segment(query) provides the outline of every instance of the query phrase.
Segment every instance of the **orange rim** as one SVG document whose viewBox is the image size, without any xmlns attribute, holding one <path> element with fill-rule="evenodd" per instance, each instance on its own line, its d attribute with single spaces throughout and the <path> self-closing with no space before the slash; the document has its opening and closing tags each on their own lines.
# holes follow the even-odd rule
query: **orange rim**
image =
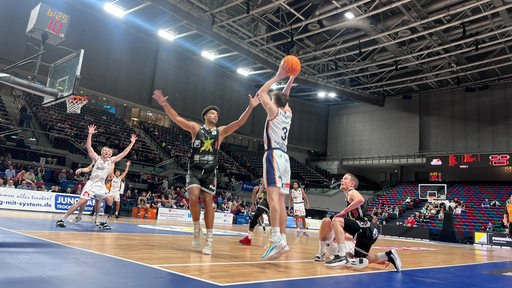
<svg viewBox="0 0 512 288">
<path fill-rule="evenodd" d="M 88 100 L 88 96 L 85 96 L 75 95 L 70 97 L 66 100 L 69 102 L 73 102 L 78 103 L 87 102 Z"/>
</svg>

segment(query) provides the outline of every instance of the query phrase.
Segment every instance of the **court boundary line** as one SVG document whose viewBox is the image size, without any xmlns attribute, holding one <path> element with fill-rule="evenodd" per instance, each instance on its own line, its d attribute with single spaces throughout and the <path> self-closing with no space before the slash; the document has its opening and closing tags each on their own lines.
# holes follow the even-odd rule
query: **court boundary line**
<svg viewBox="0 0 512 288">
<path fill-rule="evenodd" d="M 0 229 L 13 233 L 19 234 L 27 237 L 32 238 L 62 246 L 87 252 L 116 259 L 129 262 L 140 265 L 160 270 L 165 272 L 174 274 L 185 277 L 215 285 L 221 286 L 222 284 L 211 281 L 199 278 L 189 275 L 174 271 L 161 268 L 160 267 L 137 261 L 120 257 L 99 252 L 90 250 L 83 248 L 77 247 L 62 243 L 32 235 L 10 229 L 4 227 L 0 227 Z M 80 233 L 79 231 L 75 233 Z M 47 232 L 49 231 L 44 231 Z"/>
</svg>

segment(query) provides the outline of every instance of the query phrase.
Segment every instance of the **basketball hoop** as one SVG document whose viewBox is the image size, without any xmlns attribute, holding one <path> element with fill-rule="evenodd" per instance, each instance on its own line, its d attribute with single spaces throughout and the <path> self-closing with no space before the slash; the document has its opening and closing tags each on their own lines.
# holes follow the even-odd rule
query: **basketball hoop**
<svg viewBox="0 0 512 288">
<path fill-rule="evenodd" d="M 70 97 L 66 99 L 67 107 L 67 113 L 78 114 L 80 114 L 81 110 L 81 107 L 88 103 L 88 97 L 86 96 L 82 96 L 76 95 Z"/>
</svg>

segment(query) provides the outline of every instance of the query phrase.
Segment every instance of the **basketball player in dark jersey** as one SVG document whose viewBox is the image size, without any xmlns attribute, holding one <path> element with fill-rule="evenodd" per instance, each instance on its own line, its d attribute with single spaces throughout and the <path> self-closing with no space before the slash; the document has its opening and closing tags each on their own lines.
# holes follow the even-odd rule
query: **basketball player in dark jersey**
<svg viewBox="0 0 512 288">
<path fill-rule="evenodd" d="M 214 212 L 212 204 L 216 189 L 216 172 L 218 157 L 218 150 L 224 138 L 233 133 L 245 123 L 249 117 L 252 111 L 259 103 L 259 97 L 251 97 L 249 94 L 249 104 L 247 108 L 237 120 L 225 126 L 216 127 L 218 119 L 219 109 L 215 106 L 209 106 L 204 109 L 201 116 L 204 121 L 203 125 L 190 121 L 184 119 L 171 107 L 160 89 L 153 92 L 153 98 L 163 107 L 167 115 L 179 126 L 190 133 L 192 138 L 192 144 L 188 168 L 186 188 L 188 192 L 190 201 L 189 207 L 194 225 L 194 239 L 192 244 L 193 248 L 199 248 L 201 245 L 201 237 L 202 233 L 199 221 L 201 212 L 199 202 L 199 197 L 201 193 L 204 204 L 204 219 L 207 232 L 207 240 L 202 252 L 204 255 L 212 255 L 212 250 Z"/>
<path fill-rule="evenodd" d="M 249 230 L 248 235 L 243 238 L 239 240 L 239 243 L 246 245 L 252 245 L 252 238 L 254 229 L 258 223 L 258 221 L 265 212 L 269 216 L 269 205 L 266 196 L 266 192 L 264 188 L 263 179 L 262 179 L 259 186 L 254 187 L 251 199 L 253 204 L 252 205 L 256 206 L 255 212 L 249 224 Z M 255 198 L 258 198 L 261 197 L 261 199 L 257 204 Z M 265 232 L 265 223 L 263 223 L 263 228 Z"/>
<path fill-rule="evenodd" d="M 354 257 L 362 259 L 366 258 L 369 263 L 379 263 L 384 260 L 389 262 L 395 267 L 397 271 L 401 271 L 401 261 L 396 251 L 392 249 L 384 253 L 378 253 L 376 254 L 370 253 L 370 249 L 377 239 L 379 234 L 377 227 L 372 221 L 372 217 L 364 198 L 356 189 L 358 185 L 358 179 L 352 174 L 346 173 L 340 182 L 340 188 L 344 193 L 346 197 L 346 208 L 332 218 L 332 229 L 335 235 L 338 248 L 337 252 L 331 260 L 325 261 L 324 265 L 333 267 L 338 266 L 351 266 L 351 261 L 346 257 L 345 244 L 345 233 L 352 235 L 356 242 L 354 252 Z"/>
</svg>

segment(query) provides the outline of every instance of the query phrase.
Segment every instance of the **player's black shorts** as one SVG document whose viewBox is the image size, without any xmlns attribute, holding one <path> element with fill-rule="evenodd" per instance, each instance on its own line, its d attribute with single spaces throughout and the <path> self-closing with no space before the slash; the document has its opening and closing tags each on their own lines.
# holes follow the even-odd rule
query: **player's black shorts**
<svg viewBox="0 0 512 288">
<path fill-rule="evenodd" d="M 261 209 L 265 210 L 266 213 L 269 213 L 269 205 L 266 197 L 265 197 L 258 203 L 257 208 L 261 208 Z"/>
<path fill-rule="evenodd" d="M 355 247 L 355 251 L 354 255 L 356 258 L 361 257 L 366 257 L 370 250 L 372 245 L 375 243 L 378 238 L 379 234 L 377 225 L 370 221 L 361 221 L 355 220 L 348 218 L 344 218 L 344 231 L 349 234 L 353 236 L 356 241 Z"/>
<path fill-rule="evenodd" d="M 186 188 L 193 186 L 200 186 L 203 191 L 213 194 L 215 194 L 216 188 L 216 169 L 208 171 L 204 170 L 193 169 L 189 169 L 189 170 L 186 176 Z"/>
</svg>

